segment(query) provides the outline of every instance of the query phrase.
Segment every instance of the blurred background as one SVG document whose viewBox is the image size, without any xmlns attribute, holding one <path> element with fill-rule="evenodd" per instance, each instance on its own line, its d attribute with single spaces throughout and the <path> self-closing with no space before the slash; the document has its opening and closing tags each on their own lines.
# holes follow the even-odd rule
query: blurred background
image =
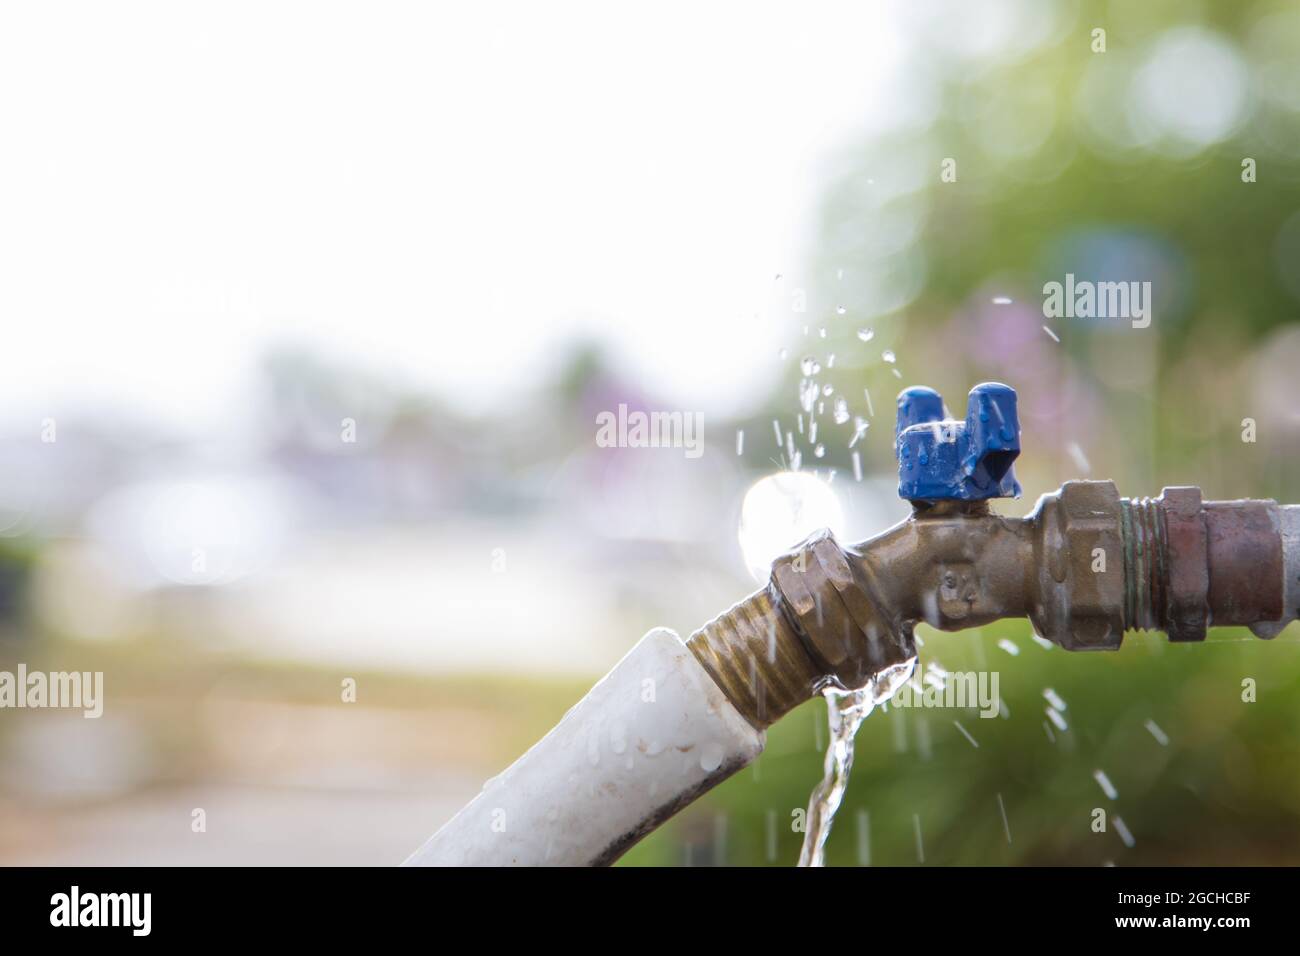
<svg viewBox="0 0 1300 956">
<path fill-rule="evenodd" d="M 1018 515 L 1067 478 L 1114 478 L 1124 496 L 1157 495 L 1164 484 L 1201 484 L 1207 497 L 1300 498 L 1300 17 L 1294 2 L 888 1 L 846 4 L 481 4 L 449 11 L 425 4 L 6 5 L 0 25 L 0 305 L 8 357 L 0 394 L 0 669 L 103 671 L 105 711 L 0 710 L 0 863 L 397 863 L 547 729 L 653 625 L 689 632 L 758 586 L 767 559 L 822 523 L 854 541 L 903 517 L 892 453 L 893 398 L 906 384 L 938 387 L 959 417 L 972 384 L 1000 379 L 1020 391 L 1023 500 L 997 506 Z M 859 735 L 857 766 L 827 853 L 832 865 L 1300 863 L 1300 639 L 1294 627 L 1270 644 L 1229 629 L 1196 646 L 1131 634 L 1118 654 L 1085 656 L 1042 647 L 1019 622 L 948 636 L 922 629 L 925 664 L 998 671 L 1006 719 L 918 709 L 874 713 Z M 818 700 L 772 729 L 765 756 L 633 849 L 625 864 L 793 864 L 803 835 L 791 828 L 821 770 L 826 707 Z M 1151 327 L 1116 319 L 1045 318 L 1043 284 L 1087 280 L 1152 282 Z M 619 407 L 702 415 L 705 452 L 597 446 L 596 415 Z M 1089 828 L 1097 806 L 1121 816 L 1132 838 Z M 1045 718 L 1045 690 L 1065 702 L 1064 729 Z"/>
</svg>

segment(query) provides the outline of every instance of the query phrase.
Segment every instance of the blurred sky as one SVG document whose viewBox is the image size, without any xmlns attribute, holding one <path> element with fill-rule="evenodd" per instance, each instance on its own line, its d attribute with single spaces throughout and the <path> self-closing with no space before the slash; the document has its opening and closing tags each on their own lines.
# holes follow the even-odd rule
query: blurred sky
<svg viewBox="0 0 1300 956">
<path fill-rule="evenodd" d="M 0 121 L 12 146 L 0 152 L 0 300 L 9 362 L 0 389 L 5 416 L 73 415 L 88 403 L 136 411 L 190 431 L 220 428 L 239 415 L 257 362 L 270 346 L 294 343 L 402 375 L 471 409 L 499 409 L 555 367 L 561 345 L 579 332 L 613 344 L 614 359 L 654 384 L 662 400 L 705 411 L 741 411 L 769 388 L 785 326 L 775 320 L 774 277 L 801 259 L 825 152 L 865 121 L 889 114 L 888 80 L 901 44 L 895 8 L 887 4 L 654 4 L 637 15 L 601 3 L 337 4 L 311 3 L 7 4 L 0 16 Z"/>
</svg>

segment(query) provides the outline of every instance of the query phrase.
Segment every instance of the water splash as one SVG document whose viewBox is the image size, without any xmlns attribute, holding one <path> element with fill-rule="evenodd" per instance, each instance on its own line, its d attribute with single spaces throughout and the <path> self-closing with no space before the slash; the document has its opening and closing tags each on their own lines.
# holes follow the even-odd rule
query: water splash
<svg viewBox="0 0 1300 956">
<path fill-rule="evenodd" d="M 1161 746 L 1167 746 L 1169 742 L 1169 738 L 1161 728 L 1153 720 L 1149 719 L 1143 724 L 1149 732 Z"/>
<path fill-rule="evenodd" d="M 1098 769 L 1093 771 L 1093 777 L 1107 797 L 1111 800 L 1118 800 L 1118 791 L 1110 780 L 1108 776 L 1104 771 Z"/>
<path fill-rule="evenodd" d="M 806 819 L 806 830 L 798 866 L 824 867 L 824 847 L 846 788 L 853 761 L 855 736 L 861 724 L 877 705 L 887 700 L 910 679 L 916 664 L 916 657 L 883 669 L 863 688 L 847 691 L 837 686 L 827 686 L 822 693 L 826 697 L 830 737 L 824 761 L 824 776 L 811 794 Z"/>
<path fill-rule="evenodd" d="M 819 388 L 818 383 L 814 380 L 804 380 L 800 386 L 800 403 L 802 408 L 805 413 L 810 413 L 819 395 Z"/>
</svg>

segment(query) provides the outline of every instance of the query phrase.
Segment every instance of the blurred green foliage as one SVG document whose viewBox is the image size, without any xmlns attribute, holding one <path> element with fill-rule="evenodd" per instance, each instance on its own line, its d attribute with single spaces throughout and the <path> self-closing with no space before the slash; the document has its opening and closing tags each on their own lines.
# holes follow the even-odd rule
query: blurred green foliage
<svg viewBox="0 0 1300 956">
<path fill-rule="evenodd" d="M 925 865 L 1067 864 L 1071 865 L 1284 864 L 1300 859 L 1300 644 L 1294 627 L 1272 643 L 1258 640 L 1242 629 L 1220 629 L 1203 645 L 1169 645 L 1161 635 L 1129 635 L 1122 650 L 1112 654 L 1073 654 L 1036 645 L 1022 622 L 1009 622 L 977 631 L 945 635 L 926 629 L 922 660 L 938 661 L 951 671 L 995 669 L 1010 717 L 981 719 L 975 710 L 878 708 L 858 734 L 854 773 L 827 846 L 827 865 L 918 865 L 914 814 L 920 825 Z M 824 702 L 805 704 L 769 731 L 768 748 L 754 766 L 729 780 L 627 854 L 625 865 L 793 865 L 803 837 L 792 828 L 820 774 L 826 734 Z M 1065 701 L 1068 730 L 1048 732 L 1043 691 L 1050 687 Z M 1136 842 L 1128 849 L 1110 823 L 1120 815 Z M 1102 769 L 1119 794 L 1108 800 L 1092 774 Z M 1092 830 L 1096 807 L 1107 812 L 1106 832 Z M 996 646 L 1001 637 L 1022 649 L 1013 657 Z M 1245 679 L 1254 680 L 1255 702 L 1243 701 Z M 1153 721 L 1169 740 L 1162 746 L 1145 722 Z M 976 749 L 953 724 L 958 720 L 979 745 Z M 1008 819 L 1004 830 L 999 795 Z"/>
</svg>

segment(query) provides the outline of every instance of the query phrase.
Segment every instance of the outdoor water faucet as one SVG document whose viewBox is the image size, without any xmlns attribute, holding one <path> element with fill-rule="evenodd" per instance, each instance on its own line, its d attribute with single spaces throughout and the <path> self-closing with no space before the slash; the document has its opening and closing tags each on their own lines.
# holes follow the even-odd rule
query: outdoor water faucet
<svg viewBox="0 0 1300 956">
<path fill-rule="evenodd" d="M 1300 506 L 1257 500 L 1203 502 L 1197 487 L 1166 488 L 1159 498 L 1121 498 L 1111 481 L 1071 481 L 1041 499 L 1026 518 L 1003 517 L 990 510 L 990 499 L 1020 495 L 1012 467 L 1021 449 L 1015 390 L 990 382 L 971 390 L 965 420 L 948 420 L 937 391 L 910 387 L 899 395 L 895 448 L 899 463 L 899 493 L 914 506 L 911 516 L 874 538 L 846 548 L 823 530 L 774 562 L 769 584 L 700 629 L 685 642 L 666 628 L 651 631 L 544 737 L 409 858 L 415 865 L 606 865 L 690 802 L 758 757 L 768 725 L 829 686 L 860 689 L 887 668 L 914 658 L 917 622 L 952 632 L 1009 617 L 1028 617 L 1039 635 L 1069 650 L 1117 650 L 1126 630 L 1161 629 L 1174 641 L 1200 641 L 1210 625 L 1247 625 L 1260 637 L 1274 637 L 1300 611 Z"/>
<path fill-rule="evenodd" d="M 1204 502 L 1198 487 L 1166 487 L 1159 498 L 1121 498 L 1112 481 L 1071 481 L 1041 498 L 1029 516 L 1011 519 L 991 512 L 989 499 L 1020 495 L 1012 466 L 1021 449 L 1015 390 L 1000 383 L 984 383 L 971 390 L 965 420 L 948 419 L 940 393 L 918 386 L 899 394 L 895 446 L 899 467 L 899 494 L 914 506 L 910 518 L 863 543 L 843 548 L 828 531 L 820 532 L 774 563 L 769 586 L 696 631 L 687 644 L 741 712 L 757 727 L 766 727 L 829 682 L 856 689 L 885 667 L 915 656 L 913 628 L 920 621 L 951 632 L 1010 617 L 1028 617 L 1039 635 L 1069 650 L 1117 650 L 1126 630 L 1161 630 L 1173 641 L 1202 641 L 1209 626 L 1246 625 L 1259 637 L 1271 638 L 1296 617 L 1300 606 L 1300 505 L 1281 506 L 1270 500 Z"/>
</svg>

